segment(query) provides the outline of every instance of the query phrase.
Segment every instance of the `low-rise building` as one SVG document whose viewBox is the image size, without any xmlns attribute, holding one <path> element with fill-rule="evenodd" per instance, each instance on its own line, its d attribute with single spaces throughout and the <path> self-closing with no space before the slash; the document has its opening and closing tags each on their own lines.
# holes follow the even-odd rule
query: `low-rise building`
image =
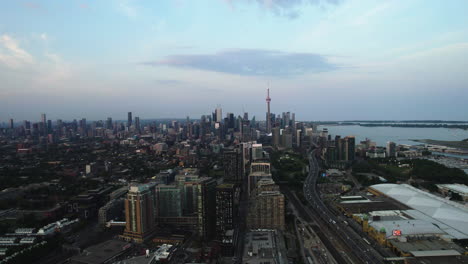
<svg viewBox="0 0 468 264">
<path fill-rule="evenodd" d="M 463 184 L 438 184 L 437 186 L 440 192 L 445 195 L 448 196 L 453 195 L 450 193 L 455 193 L 459 195 L 465 202 L 468 201 L 468 186 L 467 186 Z"/>
<path fill-rule="evenodd" d="M 19 228 L 15 230 L 15 234 L 22 235 L 29 235 L 35 233 L 36 229 L 34 228 Z"/>
<path fill-rule="evenodd" d="M 126 252 L 131 248 L 131 244 L 127 242 L 118 240 L 109 240 L 102 243 L 89 247 L 84 250 L 82 254 L 75 256 L 70 259 L 70 264 L 91 264 L 112 263 L 116 258 L 120 256 Z"/>
<path fill-rule="evenodd" d="M 15 237 L 0 237 L 0 246 L 13 246 L 18 244 L 19 238 Z"/>
<path fill-rule="evenodd" d="M 373 148 L 375 149 L 370 149 L 366 151 L 366 157 L 371 158 L 383 158 L 387 157 L 387 155 L 385 149 L 381 148 Z"/>
<path fill-rule="evenodd" d="M 245 236 L 244 254 L 242 260 L 242 264 L 252 264 L 273 263 L 284 264 L 288 263 L 286 249 L 283 237 L 279 231 L 273 230 L 253 230 L 247 233 Z"/>
<path fill-rule="evenodd" d="M 34 244 L 36 242 L 37 238 L 35 237 L 23 237 L 25 238 L 21 238 L 19 242 L 21 244 Z"/>
</svg>

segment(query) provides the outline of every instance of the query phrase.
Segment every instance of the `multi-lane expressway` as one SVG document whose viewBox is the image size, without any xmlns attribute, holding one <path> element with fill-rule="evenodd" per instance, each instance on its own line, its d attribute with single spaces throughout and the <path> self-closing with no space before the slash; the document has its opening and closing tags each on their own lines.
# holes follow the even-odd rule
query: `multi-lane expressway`
<svg viewBox="0 0 468 264">
<path fill-rule="evenodd" d="M 319 176 L 319 165 L 316 156 L 317 148 L 309 153 L 309 173 L 303 187 L 304 195 L 311 206 L 312 210 L 318 215 L 323 224 L 327 225 L 330 229 L 335 231 L 334 233 L 345 243 L 355 257 L 365 263 L 384 263 L 381 256 L 369 245 L 365 243 L 363 239 L 350 228 L 346 223 L 333 213 L 328 208 L 321 199 L 316 187 L 317 180 Z"/>
</svg>

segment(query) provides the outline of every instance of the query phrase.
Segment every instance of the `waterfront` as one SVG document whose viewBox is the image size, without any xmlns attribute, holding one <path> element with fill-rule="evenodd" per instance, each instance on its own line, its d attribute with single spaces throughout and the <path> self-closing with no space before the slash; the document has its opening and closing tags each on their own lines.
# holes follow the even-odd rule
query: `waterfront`
<svg viewBox="0 0 468 264">
<path fill-rule="evenodd" d="M 335 135 L 346 136 L 356 136 L 356 143 L 363 141 L 368 138 L 377 143 L 378 146 L 386 146 L 387 141 L 392 141 L 398 144 L 419 145 L 422 143 L 411 141 L 415 139 L 427 139 L 451 141 L 458 141 L 468 138 L 468 130 L 440 128 L 414 128 L 392 127 L 366 127 L 355 125 L 322 125 L 317 128 L 321 130 L 326 127 L 333 138 Z"/>
</svg>

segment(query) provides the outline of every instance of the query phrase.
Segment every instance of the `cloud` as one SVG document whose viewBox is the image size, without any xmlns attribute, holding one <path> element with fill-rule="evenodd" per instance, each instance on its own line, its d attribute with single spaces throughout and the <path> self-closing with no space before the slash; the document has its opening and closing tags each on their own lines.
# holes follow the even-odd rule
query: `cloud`
<svg viewBox="0 0 468 264">
<path fill-rule="evenodd" d="M 22 47 L 16 39 L 9 35 L 0 35 L 0 71 L 8 72 L 8 74 L 0 76 L 0 80 L 9 83 L 22 83 L 21 89 L 27 90 L 26 87 L 40 87 L 41 85 L 48 86 L 56 84 L 62 84 L 64 80 L 69 80 L 72 76 L 72 70 L 69 64 L 64 61 L 59 54 L 47 50 L 37 52 L 33 55 Z M 39 41 L 47 40 L 48 36 L 44 33 L 39 35 Z"/>
<path fill-rule="evenodd" d="M 44 84 L 48 84 L 48 85 L 61 82 L 62 81 L 70 79 L 72 77 L 72 73 L 70 67 L 68 63 L 64 62 L 60 55 L 53 53 L 46 52 L 44 55 L 45 59 L 43 61 L 41 65 L 37 66 L 43 71 L 38 74 L 37 79 L 38 82 Z"/>
<path fill-rule="evenodd" d="M 338 66 L 329 62 L 326 57 L 318 54 L 308 53 L 293 53 L 271 50 L 249 49 L 236 49 L 234 50 L 228 50 L 212 54 L 184 55 L 186 54 L 167 56 L 160 60 L 145 62 L 142 64 L 152 66 L 166 66 L 182 68 L 188 68 L 225 73 L 240 75 L 261 76 L 286 76 L 297 75 L 309 72 L 321 72 L 335 70 Z"/>
<path fill-rule="evenodd" d="M 34 61 L 33 56 L 20 47 L 18 41 L 12 38 L 11 36 L 5 34 L 0 37 L 0 62 L 11 68 L 18 68 L 23 65 L 32 64 Z"/>
<path fill-rule="evenodd" d="M 175 49 L 194 49 L 195 47 L 196 46 L 188 45 L 171 45 L 170 48 Z"/>
<path fill-rule="evenodd" d="M 376 16 L 388 9 L 391 5 L 391 3 L 389 2 L 384 2 L 365 13 L 357 18 L 354 22 L 355 25 L 363 25 L 368 24 L 371 19 Z"/>
<path fill-rule="evenodd" d="M 34 2 L 27 2 L 23 3 L 23 6 L 27 7 L 25 8 L 36 9 L 40 9 L 43 7 L 39 4 Z"/>
<path fill-rule="evenodd" d="M 129 0 L 120 0 L 118 3 L 118 7 L 117 7 L 119 12 L 127 17 L 131 18 L 135 18 L 137 16 L 138 12 L 137 7 Z"/>
<path fill-rule="evenodd" d="M 173 85 L 182 83 L 182 82 L 178 80 L 168 79 L 162 79 L 160 80 L 156 80 L 157 83 L 163 85 Z"/>
<path fill-rule="evenodd" d="M 251 3 L 255 3 L 261 7 L 279 16 L 285 17 L 289 19 L 295 19 L 299 17 L 300 13 L 298 10 L 301 6 L 308 5 L 315 5 L 323 7 L 330 4 L 335 5 L 339 4 L 342 0 L 253 0 L 223 0 L 232 8 L 234 8 L 234 4 L 241 2 Z"/>
</svg>

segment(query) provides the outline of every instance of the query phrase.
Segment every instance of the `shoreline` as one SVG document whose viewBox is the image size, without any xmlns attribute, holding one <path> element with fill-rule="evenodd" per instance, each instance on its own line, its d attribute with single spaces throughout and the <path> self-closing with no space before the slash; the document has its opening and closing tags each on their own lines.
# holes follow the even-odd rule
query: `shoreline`
<svg viewBox="0 0 468 264">
<path fill-rule="evenodd" d="M 433 145 L 442 146 L 450 148 L 454 148 L 460 150 L 459 152 L 455 151 L 446 152 L 455 154 L 460 153 L 464 154 L 468 154 L 468 141 L 444 141 L 440 140 L 424 139 L 411 139 L 411 141 L 427 144 Z"/>
</svg>

